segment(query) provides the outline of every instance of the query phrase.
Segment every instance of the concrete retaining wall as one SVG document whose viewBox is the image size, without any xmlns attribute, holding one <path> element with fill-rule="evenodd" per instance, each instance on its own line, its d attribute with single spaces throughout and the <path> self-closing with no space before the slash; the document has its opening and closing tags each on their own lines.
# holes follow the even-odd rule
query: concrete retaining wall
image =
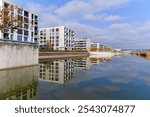
<svg viewBox="0 0 150 117">
<path fill-rule="evenodd" d="M 3 69 L 13 68 L 20 67 L 35 65 L 39 64 L 38 63 L 38 46 L 37 44 L 29 43 L 24 43 L 16 42 L 12 41 L 0 40 L 0 70 Z"/>
<path fill-rule="evenodd" d="M 90 55 L 95 56 L 102 58 L 110 58 L 114 56 L 114 53 L 112 52 L 90 52 Z"/>
<path fill-rule="evenodd" d="M 0 99 L 8 99 L 6 98 L 14 99 L 18 98 L 23 99 L 24 95 L 26 98 L 27 99 L 32 99 L 35 95 L 36 94 L 35 92 L 38 92 L 33 88 L 37 85 L 38 81 L 38 73 L 39 67 L 37 66 L 33 66 L 31 67 L 20 68 L 14 69 L 4 70 L 0 71 Z M 34 93 L 34 96 L 33 94 Z M 20 96 L 17 96 L 18 95 Z"/>
<path fill-rule="evenodd" d="M 53 59 L 64 58 L 68 58 L 81 57 L 85 57 L 89 55 L 89 53 L 85 52 L 40 52 L 39 54 L 39 58 L 40 60 Z"/>
</svg>

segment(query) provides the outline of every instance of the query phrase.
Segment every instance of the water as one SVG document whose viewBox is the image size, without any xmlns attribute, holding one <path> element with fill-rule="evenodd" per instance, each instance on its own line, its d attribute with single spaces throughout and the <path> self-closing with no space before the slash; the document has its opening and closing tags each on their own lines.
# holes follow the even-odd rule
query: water
<svg viewBox="0 0 150 117">
<path fill-rule="evenodd" d="M 23 99 L 54 100 L 83 100 L 81 99 L 87 100 L 89 99 L 98 100 L 150 100 L 150 61 L 138 56 L 132 56 L 128 55 L 130 56 L 125 56 L 109 58 L 100 58 L 96 57 L 84 58 L 73 59 L 59 60 L 54 60 L 41 62 L 38 67 L 33 67 L 18 69 L 4 71 L 0 71 L 0 99 Z"/>
</svg>

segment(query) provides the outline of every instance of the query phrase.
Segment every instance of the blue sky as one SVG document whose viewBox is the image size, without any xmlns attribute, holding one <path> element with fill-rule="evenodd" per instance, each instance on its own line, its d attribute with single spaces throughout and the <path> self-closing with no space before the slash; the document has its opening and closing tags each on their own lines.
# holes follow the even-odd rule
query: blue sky
<svg viewBox="0 0 150 117">
<path fill-rule="evenodd" d="M 150 16 L 149 12 L 150 0 L 31 0 L 14 0 L 12 1 L 38 14 L 40 22 L 39 23 L 40 27 L 45 27 L 54 26 L 65 25 L 74 30 L 75 30 L 76 37 L 89 37 L 92 41 L 96 42 L 105 43 L 103 44 L 109 45 L 115 48 L 135 48 L 140 49 L 138 48 L 146 49 L 150 48 Z"/>
</svg>

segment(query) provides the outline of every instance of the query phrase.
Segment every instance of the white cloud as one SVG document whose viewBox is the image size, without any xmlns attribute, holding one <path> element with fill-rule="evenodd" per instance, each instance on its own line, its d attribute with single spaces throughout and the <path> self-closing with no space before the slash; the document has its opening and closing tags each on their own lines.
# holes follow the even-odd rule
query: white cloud
<svg viewBox="0 0 150 117">
<path fill-rule="evenodd" d="M 114 15 L 109 15 L 104 12 L 106 10 L 113 7 L 120 7 L 125 4 L 129 2 L 129 0 L 109 0 L 109 3 L 108 1 L 100 0 L 73 0 L 69 2 L 68 3 L 61 7 L 56 10 L 56 14 L 57 14 L 64 18 L 77 18 L 91 20 L 97 20 L 97 21 L 101 20 L 108 21 L 113 21 L 120 20 L 123 18 L 120 16 L 116 15 L 112 16 Z"/>
<path fill-rule="evenodd" d="M 115 15 L 117 16 L 113 15 L 115 16 L 111 15 L 109 15 L 105 13 L 98 15 L 89 14 L 85 14 L 84 18 L 88 20 L 102 21 L 117 21 L 123 19 L 123 17 L 119 16 Z"/>
</svg>

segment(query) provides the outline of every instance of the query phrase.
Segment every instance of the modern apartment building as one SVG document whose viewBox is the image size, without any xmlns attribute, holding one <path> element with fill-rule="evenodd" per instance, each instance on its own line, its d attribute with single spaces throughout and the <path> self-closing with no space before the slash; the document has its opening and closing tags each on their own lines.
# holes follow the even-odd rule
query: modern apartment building
<svg viewBox="0 0 150 117">
<path fill-rule="evenodd" d="M 70 60 L 61 60 L 59 61 L 53 61 L 52 63 L 48 64 L 41 63 L 40 66 L 40 80 L 45 81 L 51 82 L 54 83 L 63 84 L 70 80 L 74 78 L 74 61 Z"/>
<path fill-rule="evenodd" d="M 86 38 L 81 38 L 79 39 L 75 39 L 75 41 L 74 45 L 75 43 L 74 48 L 76 50 L 84 50 L 89 51 L 91 46 L 91 42 L 90 39 Z"/>
<path fill-rule="evenodd" d="M 0 39 L 5 39 L 17 41 L 24 42 L 38 42 L 38 16 L 35 14 L 34 14 L 27 10 L 19 6 L 12 3 L 10 3 L 5 0 L 0 0 L 0 8 L 1 10 L 4 9 L 4 8 L 8 10 L 7 12 L 9 12 L 8 14 L 10 15 L 11 13 L 11 17 L 17 18 L 15 19 L 17 20 L 15 21 L 20 22 L 19 27 L 19 28 L 14 29 L 11 27 L 7 29 L 3 30 L 5 31 L 0 31 Z M 5 19 L 1 19 L 0 22 L 2 24 L 6 23 L 4 22 Z M 11 6 L 12 9 L 10 11 L 7 9 Z M 7 15 L 6 13 L 5 15 Z"/>
<path fill-rule="evenodd" d="M 93 41 L 91 44 L 91 49 L 89 50 L 94 51 L 102 51 L 104 47 L 105 46 L 99 43 L 94 43 Z"/>
<path fill-rule="evenodd" d="M 70 30 L 72 29 L 67 28 L 64 26 L 60 26 L 58 27 L 42 28 L 40 30 L 40 47 L 43 48 L 50 48 L 54 50 L 73 50 L 74 46 L 74 31 Z"/>
</svg>

